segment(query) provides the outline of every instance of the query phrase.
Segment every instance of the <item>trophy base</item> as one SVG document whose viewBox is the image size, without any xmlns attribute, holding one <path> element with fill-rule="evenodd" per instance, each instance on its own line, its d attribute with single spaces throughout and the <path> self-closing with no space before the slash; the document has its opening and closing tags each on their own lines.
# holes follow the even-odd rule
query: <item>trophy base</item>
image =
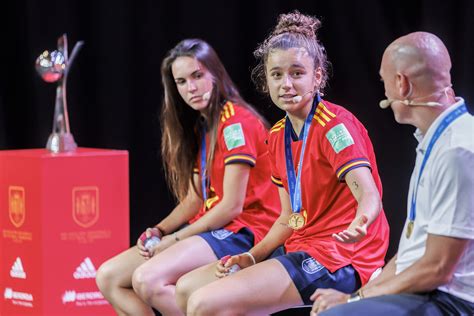
<svg viewBox="0 0 474 316">
<path fill-rule="evenodd" d="M 69 133 L 53 133 L 49 136 L 48 141 L 46 147 L 49 151 L 55 153 L 72 152 L 76 150 L 77 146 L 77 145 L 74 140 L 73 135 Z"/>
</svg>

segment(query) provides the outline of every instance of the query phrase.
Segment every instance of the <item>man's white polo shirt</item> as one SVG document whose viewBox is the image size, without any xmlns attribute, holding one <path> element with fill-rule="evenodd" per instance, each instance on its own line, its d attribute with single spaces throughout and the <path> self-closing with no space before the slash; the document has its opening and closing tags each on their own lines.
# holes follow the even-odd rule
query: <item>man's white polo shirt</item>
<svg viewBox="0 0 474 316">
<path fill-rule="evenodd" d="M 438 288 L 438 289 L 474 303 L 474 137 L 474 117 L 467 112 L 455 120 L 443 133 L 434 146 L 422 174 L 419 184 L 416 205 L 416 217 L 413 231 L 410 238 L 406 238 L 406 232 L 412 197 L 419 172 L 428 144 L 438 126 L 447 115 L 464 102 L 463 98 L 456 98 L 457 102 L 441 114 L 432 124 L 424 137 L 418 129 L 414 134 L 420 143 L 416 149 L 416 161 L 410 182 L 407 207 L 407 220 L 400 241 L 396 264 L 396 274 L 400 273 L 421 258 L 425 252 L 426 242 L 428 234 L 446 236 L 470 240 L 466 249 L 449 283 Z"/>
</svg>

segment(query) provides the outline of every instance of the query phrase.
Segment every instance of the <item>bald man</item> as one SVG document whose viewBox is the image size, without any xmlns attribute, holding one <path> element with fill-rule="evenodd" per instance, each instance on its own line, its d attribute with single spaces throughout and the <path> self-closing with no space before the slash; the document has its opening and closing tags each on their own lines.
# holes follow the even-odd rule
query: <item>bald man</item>
<svg viewBox="0 0 474 316">
<path fill-rule="evenodd" d="M 380 75 L 384 83 L 387 100 L 380 102 L 382 108 L 391 107 L 396 121 L 401 124 L 409 124 L 416 127 L 415 136 L 419 142 L 416 151 L 417 156 L 409 187 L 407 218 L 399 245 L 398 253 L 388 263 L 379 277 L 372 281 L 355 293 L 349 295 L 330 289 L 319 289 L 312 296 L 314 303 L 311 315 L 470 315 L 474 314 L 474 118 L 467 112 L 463 98 L 455 97 L 450 78 L 451 60 L 446 47 L 438 37 L 430 33 L 416 32 L 399 38 L 389 45 L 382 56 Z"/>
</svg>

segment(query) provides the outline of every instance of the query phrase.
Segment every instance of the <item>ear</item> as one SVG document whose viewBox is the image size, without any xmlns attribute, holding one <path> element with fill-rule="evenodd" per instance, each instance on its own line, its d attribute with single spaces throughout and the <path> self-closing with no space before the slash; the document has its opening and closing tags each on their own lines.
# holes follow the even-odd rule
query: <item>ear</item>
<svg viewBox="0 0 474 316">
<path fill-rule="evenodd" d="M 405 74 L 397 73 L 396 76 L 396 86 L 398 90 L 399 94 L 403 99 L 407 99 L 410 96 L 411 92 L 411 86 L 407 76 L 403 75 Z"/>
<path fill-rule="evenodd" d="M 318 67 L 314 72 L 314 92 L 318 91 L 320 86 L 323 79 L 323 72 L 321 67 Z"/>
</svg>

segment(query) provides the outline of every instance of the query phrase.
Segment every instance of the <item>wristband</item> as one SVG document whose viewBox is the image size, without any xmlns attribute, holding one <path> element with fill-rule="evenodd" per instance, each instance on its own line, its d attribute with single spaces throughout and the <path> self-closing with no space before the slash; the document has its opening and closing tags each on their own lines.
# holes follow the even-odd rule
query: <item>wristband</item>
<svg viewBox="0 0 474 316">
<path fill-rule="evenodd" d="M 243 255 L 247 255 L 252 261 L 254 266 L 256 263 L 256 261 L 253 255 L 249 252 L 245 252 L 241 254 Z"/>
<path fill-rule="evenodd" d="M 347 299 L 347 303 L 350 303 L 358 301 L 364 298 L 362 291 L 362 289 L 359 289 L 359 290 L 351 294 L 348 300 Z"/>
</svg>

